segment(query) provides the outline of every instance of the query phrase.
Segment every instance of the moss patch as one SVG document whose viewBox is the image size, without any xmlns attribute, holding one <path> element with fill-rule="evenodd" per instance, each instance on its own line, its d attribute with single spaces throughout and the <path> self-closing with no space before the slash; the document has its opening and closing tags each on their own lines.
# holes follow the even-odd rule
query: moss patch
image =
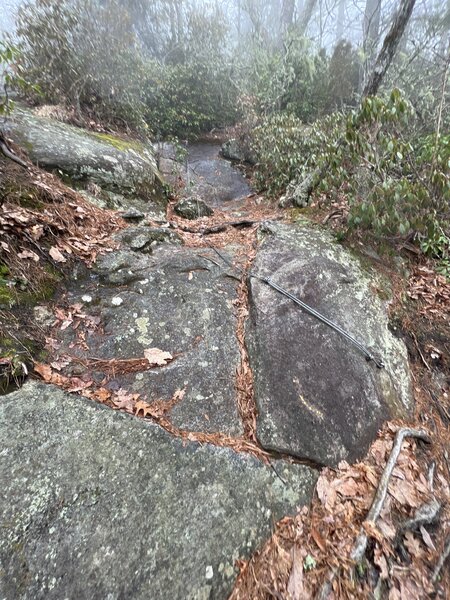
<svg viewBox="0 0 450 600">
<path fill-rule="evenodd" d="M 139 153 L 141 155 L 145 153 L 145 146 L 140 142 L 136 140 L 124 140 L 123 138 L 119 138 L 113 135 L 104 133 L 89 133 L 94 137 L 100 140 L 109 144 L 115 148 L 121 151 L 126 152 L 132 150 Z"/>
</svg>

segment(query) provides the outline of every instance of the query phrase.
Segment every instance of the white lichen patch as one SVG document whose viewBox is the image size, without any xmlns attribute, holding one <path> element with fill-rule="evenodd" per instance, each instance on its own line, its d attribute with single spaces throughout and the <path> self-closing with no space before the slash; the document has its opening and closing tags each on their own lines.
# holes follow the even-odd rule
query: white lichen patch
<svg viewBox="0 0 450 600">
<path fill-rule="evenodd" d="M 135 322 L 140 335 L 136 338 L 140 343 L 145 346 L 152 344 L 153 340 L 152 338 L 148 337 L 149 317 L 140 317 L 136 319 L 135 318 Z"/>
</svg>

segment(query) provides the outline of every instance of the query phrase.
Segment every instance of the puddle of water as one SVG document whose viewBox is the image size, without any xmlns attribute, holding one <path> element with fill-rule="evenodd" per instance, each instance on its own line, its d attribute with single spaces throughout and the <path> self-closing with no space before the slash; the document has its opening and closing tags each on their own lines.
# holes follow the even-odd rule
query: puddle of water
<svg viewBox="0 0 450 600">
<path fill-rule="evenodd" d="M 243 203 L 243 199 L 253 192 L 247 179 L 233 164 L 220 156 L 220 145 L 211 143 L 196 143 L 188 145 L 187 165 L 177 165 L 182 168 L 181 175 L 186 186 L 185 195 L 197 195 L 213 208 L 237 208 Z M 165 158 L 169 158 L 170 148 L 167 148 Z"/>
</svg>

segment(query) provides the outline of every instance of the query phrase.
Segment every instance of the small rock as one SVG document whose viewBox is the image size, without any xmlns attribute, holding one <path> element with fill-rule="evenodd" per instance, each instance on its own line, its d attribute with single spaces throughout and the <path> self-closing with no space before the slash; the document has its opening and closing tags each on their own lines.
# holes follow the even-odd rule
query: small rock
<svg viewBox="0 0 450 600">
<path fill-rule="evenodd" d="M 182 243 L 180 236 L 174 232 L 162 227 L 161 228 L 157 228 L 140 225 L 134 227 L 130 227 L 119 233 L 116 237 L 123 245 L 127 246 L 132 250 L 143 253 L 151 253 L 154 246 L 164 243 L 168 243 L 178 245 Z"/>
<path fill-rule="evenodd" d="M 87 304 L 89 304 L 91 303 L 93 299 L 92 296 L 88 295 L 83 295 L 82 297 L 82 301 Z"/>
<path fill-rule="evenodd" d="M 213 568 L 211 565 L 208 565 L 206 568 L 205 574 L 205 578 L 208 580 L 212 579 L 214 575 Z"/>
<path fill-rule="evenodd" d="M 119 297 L 113 297 L 111 300 L 111 304 L 114 306 L 119 306 L 123 304 L 123 299 Z"/>
<path fill-rule="evenodd" d="M 55 319 L 54 315 L 52 313 L 46 306 L 42 306 L 38 305 L 33 308 L 34 319 L 37 323 L 42 325 L 48 327 L 52 325 Z"/>
<path fill-rule="evenodd" d="M 145 217 L 145 214 L 138 210 L 134 208 L 129 208 L 129 209 L 121 214 L 122 218 L 129 221 L 134 222 L 138 222 L 142 221 Z"/>
<path fill-rule="evenodd" d="M 202 200 L 199 198 L 193 197 L 188 198 L 183 198 L 175 205 L 174 209 L 177 214 L 184 218 L 192 220 L 198 218 L 212 215 L 214 211 Z"/>
</svg>

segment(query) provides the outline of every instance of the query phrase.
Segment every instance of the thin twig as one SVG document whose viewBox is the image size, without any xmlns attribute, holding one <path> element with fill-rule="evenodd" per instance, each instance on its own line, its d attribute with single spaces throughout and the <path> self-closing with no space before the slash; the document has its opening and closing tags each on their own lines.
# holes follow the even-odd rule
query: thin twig
<svg viewBox="0 0 450 600">
<path fill-rule="evenodd" d="M 450 536 L 448 536 L 444 545 L 444 548 L 433 573 L 432 579 L 432 583 L 435 584 L 439 578 L 440 574 L 445 562 L 450 554 Z"/>
<path fill-rule="evenodd" d="M 397 433 L 390 456 L 382 474 L 373 502 L 365 520 L 367 522 L 371 522 L 375 523 L 379 516 L 381 511 L 387 494 L 389 481 L 401 450 L 403 442 L 406 437 L 412 437 L 420 439 L 431 444 L 431 439 L 427 433 L 423 430 L 407 428 L 401 428 Z M 362 528 L 351 553 L 351 559 L 357 563 L 361 562 L 366 550 L 368 541 L 367 533 Z"/>
</svg>

